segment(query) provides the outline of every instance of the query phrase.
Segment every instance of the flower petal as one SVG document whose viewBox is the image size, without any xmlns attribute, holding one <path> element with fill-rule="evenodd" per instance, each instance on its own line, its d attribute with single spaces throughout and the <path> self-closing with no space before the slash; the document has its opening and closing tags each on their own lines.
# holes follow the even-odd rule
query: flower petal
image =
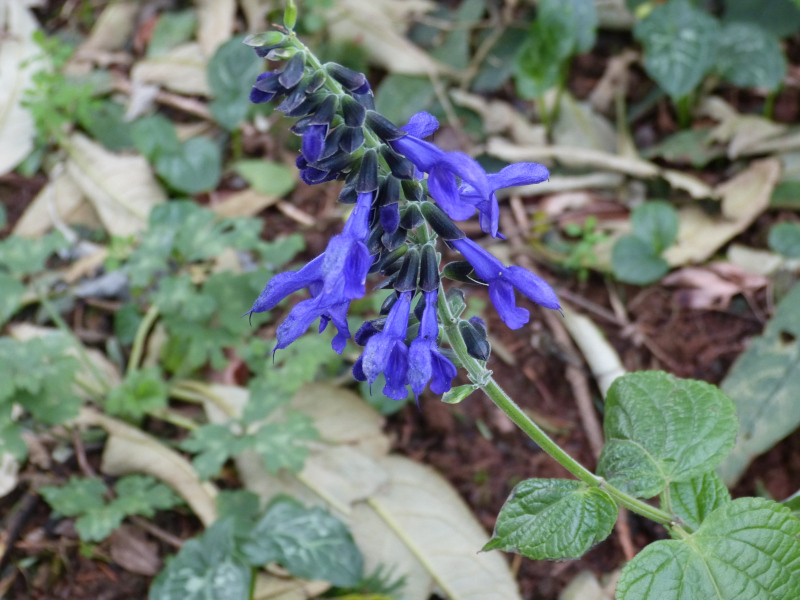
<svg viewBox="0 0 800 600">
<path fill-rule="evenodd" d="M 438 129 L 439 125 L 438 120 L 432 115 L 426 112 L 421 111 L 412 116 L 407 124 L 400 128 L 412 136 L 421 139 L 430 136 Z"/>
<path fill-rule="evenodd" d="M 439 162 L 443 159 L 445 152 L 436 146 L 409 135 L 390 142 L 390 145 L 395 151 L 404 156 L 409 160 L 419 169 L 424 172 L 428 172 Z"/>
<path fill-rule="evenodd" d="M 321 157 L 325 142 L 325 137 L 329 126 L 317 124 L 309 126 L 302 138 L 302 153 L 308 162 L 315 162 Z"/>
<path fill-rule="evenodd" d="M 453 240 L 450 242 L 466 259 L 472 266 L 478 276 L 485 281 L 489 282 L 501 276 L 505 268 L 500 261 L 472 240 L 468 238 Z"/>
<path fill-rule="evenodd" d="M 432 372 L 432 380 L 430 386 L 431 391 L 436 394 L 442 394 L 450 390 L 452 386 L 452 380 L 457 376 L 457 370 L 454 364 L 437 350 L 435 349 L 431 352 Z"/>
<path fill-rule="evenodd" d="M 359 241 L 352 246 L 347 256 L 343 270 L 344 284 L 345 282 L 344 295 L 349 300 L 361 298 L 365 295 L 365 287 L 366 277 L 372 262 L 369 252 L 365 244 Z"/>
<path fill-rule="evenodd" d="M 418 337 L 411 344 L 408 359 L 408 382 L 411 386 L 412 390 L 417 398 L 424 390 L 426 386 L 432 377 L 433 371 L 431 356 L 431 342 L 422 338 Z"/>
<path fill-rule="evenodd" d="M 519 329 L 529 321 L 529 312 L 525 309 L 516 306 L 513 286 L 509 282 L 497 279 L 489 283 L 489 296 L 498 314 L 503 322 L 511 329 Z"/>
<path fill-rule="evenodd" d="M 549 170 L 543 165 L 536 163 L 516 163 L 503 168 L 500 172 L 487 175 L 490 187 L 494 191 L 500 189 L 525 185 L 541 183 L 549 179 Z"/>
<path fill-rule="evenodd" d="M 312 323 L 326 312 L 329 307 L 325 305 L 318 297 L 305 300 L 294 306 L 287 317 L 278 328 L 276 335 L 278 343 L 275 350 L 287 348 L 294 341 L 306 332 Z"/>
<path fill-rule="evenodd" d="M 523 294 L 531 300 L 544 307 L 556 310 L 560 310 L 560 306 L 557 296 L 550 286 L 541 278 L 521 267 L 515 266 L 507 267 L 504 277 L 509 281 Z"/>
<path fill-rule="evenodd" d="M 449 152 L 442 158 L 442 164 L 452 172 L 471 185 L 481 197 L 488 199 L 489 195 L 491 191 L 486 173 L 479 163 L 467 155 L 460 152 Z"/>
<path fill-rule="evenodd" d="M 406 382 L 408 370 L 408 349 L 404 342 L 397 340 L 390 352 L 388 361 L 384 373 L 386 384 L 383 390 L 384 394 L 395 400 L 403 400 L 408 396 L 408 392 L 406 388 Z"/>
<path fill-rule="evenodd" d="M 323 255 L 320 255 L 299 270 L 282 273 L 277 275 L 272 278 L 256 300 L 248 314 L 264 312 L 273 308 L 282 300 L 290 294 L 309 286 L 315 281 L 321 279 L 322 273 Z"/>
<path fill-rule="evenodd" d="M 332 306 L 328 311 L 328 315 L 330 319 L 337 328 L 337 334 L 332 341 L 332 348 L 340 355 L 345 347 L 350 335 L 347 319 L 347 313 L 349 306 L 349 301 Z"/>
<path fill-rule="evenodd" d="M 428 179 L 429 193 L 446 214 L 452 219 L 458 221 L 462 221 L 471 218 L 475 211 L 474 207 L 469 204 L 462 202 L 458 189 L 454 175 L 449 171 L 437 165 L 432 168 Z"/>
<path fill-rule="evenodd" d="M 366 240 L 370 233 L 369 222 L 369 214 L 372 202 L 373 196 L 372 192 L 358 194 L 356 204 L 347 221 L 344 228 L 343 233 L 351 237 L 362 241 Z"/>
</svg>

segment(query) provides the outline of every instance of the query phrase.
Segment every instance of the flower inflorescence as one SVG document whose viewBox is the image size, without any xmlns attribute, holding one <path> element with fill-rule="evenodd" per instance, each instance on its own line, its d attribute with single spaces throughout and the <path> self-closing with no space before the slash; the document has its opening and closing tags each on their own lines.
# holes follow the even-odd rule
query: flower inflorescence
<svg viewBox="0 0 800 600">
<path fill-rule="evenodd" d="M 458 281 L 487 284 L 490 297 L 502 321 L 515 330 L 529 321 L 528 311 L 515 305 L 515 289 L 536 303 L 551 309 L 560 308 L 555 294 L 543 280 L 520 266 L 506 266 L 471 239 L 454 223 L 479 215 L 481 230 L 494 237 L 503 237 L 498 231 L 499 208 L 495 192 L 501 188 L 544 182 L 550 175 L 543 165 L 519 162 L 488 176 L 475 160 L 461 152 L 446 152 L 424 139 L 435 133 L 439 123 L 429 113 L 419 112 L 400 128 L 376 112 L 371 88 L 365 76 L 335 63 L 321 64 L 295 36 L 274 31 L 246 39 L 260 57 L 286 61 L 283 69 L 265 72 L 257 78 L 250 96 L 254 104 L 282 100 L 276 109 L 297 120 L 291 130 L 302 138 L 301 153 L 296 162 L 302 180 L 311 186 L 336 179 L 345 182 L 338 201 L 354 205 L 341 234 L 332 237 L 324 253 L 299 270 L 274 276 L 255 302 L 249 314 L 270 310 L 291 293 L 307 288 L 312 297 L 295 305 L 278 328 L 276 350 L 286 348 L 320 318 L 320 333 L 332 322 L 337 331 L 331 346 L 340 354 L 351 336 L 346 318 L 350 302 L 365 295 L 367 275 L 377 273 L 385 278 L 375 289 L 392 289 L 377 319 L 369 320 L 355 333 L 355 341 L 365 349 L 352 370 L 356 379 L 373 383 L 382 372 L 386 382 L 384 393 L 393 399 L 406 399 L 409 385 L 417 398 L 429 383 L 431 391 L 438 394 L 448 391 L 457 372 L 449 351 L 439 346 L 441 293 L 439 239 L 466 259 L 446 266 L 442 274 Z M 458 327 L 473 358 L 487 360 L 490 352 L 485 325 L 480 319 L 459 320 Z"/>
</svg>

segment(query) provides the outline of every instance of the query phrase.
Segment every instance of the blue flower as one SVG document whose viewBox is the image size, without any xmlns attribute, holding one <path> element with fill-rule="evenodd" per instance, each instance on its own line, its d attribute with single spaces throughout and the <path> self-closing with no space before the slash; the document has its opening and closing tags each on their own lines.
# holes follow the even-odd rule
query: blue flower
<svg viewBox="0 0 800 600">
<path fill-rule="evenodd" d="M 362 355 L 354 367 L 353 371 L 356 379 L 365 380 L 372 384 L 377 378 L 380 373 L 384 373 L 386 384 L 382 392 L 394 400 L 404 400 L 408 395 L 406 384 L 409 366 L 408 361 L 409 350 L 405 343 L 410 309 L 411 292 L 403 292 L 390 310 L 382 330 L 370 336 Z"/>
<path fill-rule="evenodd" d="M 259 75 L 250 93 L 250 101 L 256 104 L 265 103 L 270 101 L 278 94 L 285 92 L 285 90 L 278 80 L 281 71 L 277 71 L 266 72 Z"/>
<path fill-rule="evenodd" d="M 433 133 L 438 127 L 438 123 L 432 115 L 422 112 L 414 115 L 402 129 L 409 134 L 389 142 L 393 149 L 407 158 L 421 171 L 428 173 L 428 191 L 449 217 L 455 220 L 466 220 L 474 214 L 474 206 L 463 202 L 460 196 L 456 176 L 470 185 L 480 197 L 488 201 L 491 193 L 486 173 L 474 159 L 460 152 L 446 152 L 434 145 L 421 139 Z"/>
<path fill-rule="evenodd" d="M 324 330 L 330 320 L 339 330 L 332 343 L 334 350 L 341 354 L 350 335 L 346 317 L 350 301 L 364 296 L 366 277 L 372 261 L 365 242 L 369 234 L 369 216 L 373 194 L 358 194 L 356 205 L 341 234 L 331 238 L 324 253 L 299 270 L 279 274 L 272 278 L 256 300 L 248 315 L 270 310 L 291 293 L 307 288 L 313 297 L 295 305 L 277 331 L 277 350 L 285 348 L 303 334 L 317 318 L 322 318 L 320 331 Z"/>
<path fill-rule="evenodd" d="M 500 172 L 487 175 L 488 183 L 491 192 L 488 201 L 479 190 L 468 184 L 463 184 L 459 190 L 461 201 L 478 209 L 481 229 L 494 237 L 498 237 L 499 206 L 495 192 L 500 189 L 544 182 L 549 178 L 549 171 L 545 166 L 535 163 L 516 163 L 503 168 Z"/>
<path fill-rule="evenodd" d="M 438 294 L 436 290 L 424 294 L 424 307 L 418 335 L 411 343 L 408 360 L 408 380 L 416 398 L 424 389 L 430 380 L 430 390 L 437 395 L 450 390 L 452 380 L 457 375 L 457 370 L 453 363 L 440 352 L 437 343 L 439 330 L 436 309 Z"/>
<path fill-rule="evenodd" d="M 325 139 L 328 132 L 328 124 L 314 124 L 309 126 L 303 135 L 302 142 L 302 153 L 306 160 L 313 163 L 320 159 L 325 145 Z"/>
<path fill-rule="evenodd" d="M 515 288 L 531 300 L 544 307 L 559 310 L 560 306 L 556 295 L 545 281 L 522 267 L 514 266 L 506 267 L 496 258 L 470 239 L 464 238 L 450 242 L 466 259 L 472 266 L 476 274 L 488 284 L 490 298 L 502 320 L 512 329 L 518 329 L 529 321 L 529 311 L 516 306 L 514 292 Z"/>
</svg>

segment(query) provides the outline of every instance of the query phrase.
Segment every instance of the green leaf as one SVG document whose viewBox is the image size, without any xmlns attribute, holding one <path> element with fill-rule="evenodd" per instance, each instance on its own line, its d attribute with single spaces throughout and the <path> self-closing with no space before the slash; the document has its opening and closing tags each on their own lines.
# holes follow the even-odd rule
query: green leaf
<svg viewBox="0 0 800 600">
<path fill-rule="evenodd" d="M 265 282 L 269 279 L 269 272 L 261 269 L 241 274 L 236 274 L 229 271 L 223 271 L 212 275 L 204 282 L 202 290 L 203 296 L 213 299 L 216 306 L 225 308 L 217 312 L 216 318 L 221 326 L 234 335 L 242 336 L 254 331 L 266 320 L 261 313 L 252 315 L 252 319 L 242 317 L 251 307 L 254 300 L 262 290 Z"/>
<path fill-rule="evenodd" d="M 401 74 L 389 74 L 382 81 L 375 94 L 375 100 L 376 110 L 391 121 L 399 125 L 405 124 L 412 115 L 421 110 L 427 110 L 431 108 L 435 99 L 435 92 L 432 84 L 428 78 Z"/>
<path fill-rule="evenodd" d="M 7 214 L 6 210 L 4 206 L 0 204 L 0 230 L 4 229 L 6 227 L 7 223 Z"/>
<path fill-rule="evenodd" d="M 128 345 L 133 343 L 135 336 L 142 321 L 143 317 L 135 303 L 126 303 L 114 312 L 113 317 L 114 334 L 122 345 Z"/>
<path fill-rule="evenodd" d="M 715 472 L 710 472 L 685 482 L 674 482 L 670 484 L 669 489 L 672 509 L 686 524 L 694 530 L 698 529 L 703 521 L 715 510 L 731 500 L 730 493 L 719 475 Z M 666 507 L 662 505 L 662 509 L 666 510 Z"/>
<path fill-rule="evenodd" d="M 25 292 L 25 286 L 13 277 L 7 274 L 0 272 L 0 327 L 18 311 L 21 306 L 21 301 Z"/>
<path fill-rule="evenodd" d="M 538 98 L 558 84 L 562 75 L 562 66 L 565 60 L 569 57 L 571 48 L 568 31 L 564 30 L 563 25 L 559 20 L 551 27 L 543 25 L 542 21 L 538 19 L 532 23 L 527 40 L 518 54 L 514 63 L 514 73 L 517 92 L 524 99 Z"/>
<path fill-rule="evenodd" d="M 115 486 L 117 498 L 111 502 L 111 506 L 125 515 L 141 515 L 149 518 L 154 516 L 157 510 L 167 510 L 179 505 L 182 501 L 169 487 L 150 476 L 136 475 L 130 475 L 120 479 Z"/>
<path fill-rule="evenodd" d="M 731 23 L 723 26 L 719 41 L 716 69 L 723 79 L 741 87 L 762 87 L 774 92 L 781 84 L 787 72 L 787 63 L 780 45 L 779 39 L 756 25 L 745 23 Z"/>
<path fill-rule="evenodd" d="M 221 490 L 216 499 L 217 510 L 220 520 L 228 517 L 251 521 L 255 521 L 260 513 L 260 499 L 258 495 L 247 490 Z"/>
<path fill-rule="evenodd" d="M 654 8 L 647 17 L 637 23 L 634 29 L 634 36 L 643 44 L 645 55 L 644 65 L 648 73 L 673 100 L 683 98 L 692 92 L 715 65 L 720 26 L 717 20 L 704 11 L 694 7 L 688 0 L 672 0 Z"/>
<path fill-rule="evenodd" d="M 694 129 L 689 129 L 671 134 L 655 145 L 648 148 L 642 153 L 645 158 L 661 158 L 672 163 L 687 163 L 696 168 L 701 169 L 714 160 L 726 156 L 726 149 L 719 144 L 709 145 L 709 135 L 711 131 L 710 126 Z"/>
<path fill-rule="evenodd" d="M 212 296 L 201 293 L 192 281 L 189 274 L 183 276 L 164 278 L 161 282 L 158 289 L 152 299 L 162 314 L 168 319 L 172 317 L 193 322 L 205 322 L 217 309 L 217 303 Z"/>
<path fill-rule="evenodd" d="M 144 417 L 147 412 L 167 407 L 168 387 L 163 378 L 160 368 L 156 367 L 148 367 L 129 371 L 121 385 L 111 390 L 108 395 L 105 407 L 107 413 L 136 421 Z"/>
<path fill-rule="evenodd" d="M 797 391 L 800 387 L 800 287 L 796 284 L 778 305 L 773 318 L 767 323 L 763 335 L 750 340 L 747 350 L 739 356 L 720 385 L 721 389 L 734 401 L 741 426 L 736 445 L 721 466 L 719 471 L 727 485 L 732 486 L 747 467 L 753 458 L 771 448 L 800 425 L 800 404 L 797 400 Z"/>
<path fill-rule="evenodd" d="M 521 51 L 527 39 L 528 35 L 526 31 L 512 28 L 505 31 L 494 44 L 481 65 L 480 69 L 472 82 L 472 91 L 477 92 L 492 92 L 498 90 L 511 76 L 513 72 L 517 54 Z"/>
<path fill-rule="evenodd" d="M 800 258 L 800 224 L 792 222 L 778 223 L 771 228 L 768 237 L 768 244 L 771 249 L 790 258 Z"/>
<path fill-rule="evenodd" d="M 618 239 L 612 250 L 612 265 L 614 276 L 620 281 L 637 285 L 646 285 L 657 281 L 669 271 L 669 264 L 654 252 L 651 244 L 634 235 L 626 235 Z"/>
<path fill-rule="evenodd" d="M 154 580 L 149 593 L 149 600 L 246 600 L 250 598 L 252 575 L 252 569 L 240 559 L 236 550 L 235 525 L 233 519 L 220 519 L 210 526 L 199 538 L 188 540 L 177 555 Z"/>
<path fill-rule="evenodd" d="M 197 454 L 191 461 L 199 477 L 205 480 L 218 474 L 225 462 L 231 457 L 239 454 L 248 447 L 248 441 L 243 439 L 232 432 L 229 426 L 218 424 L 209 424 L 192 431 L 189 437 L 181 443 L 181 448 L 186 451 Z"/>
<path fill-rule="evenodd" d="M 93 509 L 102 508 L 105 504 L 104 496 L 107 490 L 102 481 L 96 478 L 83 478 L 72 476 L 65 486 L 41 486 L 38 491 L 51 507 L 55 511 L 61 515 L 70 517 L 84 514 Z"/>
<path fill-rule="evenodd" d="M 449 404 L 458 404 L 468 397 L 476 388 L 474 385 L 470 384 L 455 387 L 446 392 L 441 398 L 442 402 Z"/>
<path fill-rule="evenodd" d="M 800 521 L 791 516 L 789 509 L 771 501 L 757 498 L 742 498 L 725 504 L 709 515 L 696 533 L 683 539 L 658 541 L 648 546 L 624 567 L 617 588 L 617 600 L 696 600 L 700 598 L 711 600 L 787 600 L 800 597 L 800 572 L 796 566 L 800 561 Z"/>
<path fill-rule="evenodd" d="M 796 518 L 800 518 L 800 490 L 785 500 L 781 502 L 781 505 L 785 506 L 791 510 L 792 514 Z"/>
<path fill-rule="evenodd" d="M 627 493 L 640 497 L 648 498 L 659 494 L 669 483 L 688 481 L 714 468 L 722 461 L 734 444 L 737 428 L 734 405 L 718 388 L 705 382 L 679 379 L 664 372 L 645 371 L 625 375 L 614 381 L 607 394 L 604 426 L 606 441 L 599 460 L 598 473 Z"/>
<path fill-rule="evenodd" d="M 659 255 L 675 242 L 678 231 L 678 213 L 670 203 L 663 201 L 649 201 L 640 205 L 632 212 L 631 219 L 633 234 L 637 237 L 651 245 L 654 254 Z"/>
<path fill-rule="evenodd" d="M 598 17 L 594 0 L 541 0 L 538 5 L 537 18 L 545 28 L 554 29 L 565 33 L 567 39 L 561 42 L 570 47 L 563 55 L 564 58 L 579 53 L 585 53 L 591 50 L 595 43 L 598 24 Z"/>
<path fill-rule="evenodd" d="M 305 249 L 305 240 L 301 234 L 292 234 L 287 236 L 281 237 L 272 242 L 263 242 L 258 245 L 257 251 L 262 261 L 267 268 L 274 271 L 285 265 L 294 258 L 297 254 Z"/>
<path fill-rule="evenodd" d="M 134 146 L 132 135 L 132 123 L 125 121 L 125 106 L 113 101 L 105 101 L 93 107 L 80 121 L 81 126 L 94 138 L 101 142 L 108 150 L 117 151 L 128 149 Z"/>
<path fill-rule="evenodd" d="M 246 117 L 250 109 L 249 95 L 253 84 L 261 69 L 262 61 L 251 48 L 243 44 L 244 36 L 235 36 L 220 46 L 208 63 L 207 74 L 208 84 L 214 98 L 208 107 L 217 122 L 230 131 L 235 130 Z"/>
<path fill-rule="evenodd" d="M 608 493 L 596 487 L 590 487 L 581 482 L 561 479 L 530 479 L 517 484 L 499 514 L 492 539 L 484 546 L 483 550 L 498 549 L 518 553 L 534 560 L 572 558 L 578 558 L 610 534 L 618 516 L 618 507 Z"/>
<path fill-rule="evenodd" d="M 0 242 L 0 265 L 9 271 L 12 276 L 23 276 L 45 270 L 45 264 L 52 254 L 58 250 L 66 248 L 69 244 L 60 232 L 54 231 L 38 239 L 25 238 L 13 235 Z"/>
<path fill-rule="evenodd" d="M 283 197 L 296 187 L 294 172 L 283 164 L 259 159 L 243 160 L 234 163 L 233 167 L 248 183 L 253 189 L 260 193 L 274 196 Z"/>
<path fill-rule="evenodd" d="M 271 562 L 278 562 L 294 576 L 306 579 L 323 580 L 340 587 L 356 585 L 363 573 L 363 559 L 347 528 L 343 523 L 320 508 L 307 509 L 291 498 L 281 496 L 274 500 L 253 529 L 249 540 L 243 544 L 243 550 L 249 563 L 255 566 L 262 566 Z"/>
<path fill-rule="evenodd" d="M 0 406 L 0 456 L 7 452 L 13 455 L 20 463 L 26 459 L 28 451 L 27 446 L 21 437 L 19 426 L 12 417 L 12 412 L 13 406 L 7 403 Z"/>
<path fill-rule="evenodd" d="M 195 194 L 215 189 L 220 180 L 222 158 L 219 146 L 209 139 L 202 137 L 196 137 L 190 139 L 182 145 L 180 153 L 170 154 L 160 153 L 155 161 L 155 169 L 157 174 L 162 177 L 169 186 L 180 192 L 191 194 Z"/>
<path fill-rule="evenodd" d="M 181 11 L 162 13 L 157 22 L 147 47 L 147 57 L 152 58 L 165 55 L 173 48 L 192 39 L 196 27 L 197 21 L 194 10 L 189 9 Z"/>
<path fill-rule="evenodd" d="M 75 528 L 78 533 L 81 540 L 88 542 L 99 542 L 109 537 L 113 531 L 121 525 L 125 517 L 125 514 L 112 505 L 105 505 L 86 512 L 75 521 Z"/>
<path fill-rule="evenodd" d="M 269 473 L 276 474 L 283 468 L 293 473 L 301 472 L 309 451 L 305 442 L 318 439 L 319 435 L 310 417 L 295 411 L 287 412 L 285 420 L 278 422 L 268 423 L 259 428 L 257 432 L 250 437 L 252 449 L 261 456 L 263 464 Z"/>
<path fill-rule="evenodd" d="M 131 129 L 131 134 L 133 142 L 138 151 L 147 158 L 150 162 L 154 162 L 160 155 L 172 155 L 181 153 L 181 145 L 173 125 L 168 119 L 160 115 L 155 115 L 141 118 L 134 122 Z"/>
<path fill-rule="evenodd" d="M 280 43 L 285 39 L 285 35 L 277 31 L 268 31 L 249 35 L 243 39 L 242 43 L 248 46 L 253 47 L 272 46 Z"/>
<path fill-rule="evenodd" d="M 766 4 L 764 0 L 726 0 L 723 21 L 727 23 L 732 22 L 742 22 L 758 26 L 776 36 L 781 38 L 793 35 L 800 29 L 800 3 L 796 0 L 793 5 L 792 0 L 767 0 Z"/>
</svg>

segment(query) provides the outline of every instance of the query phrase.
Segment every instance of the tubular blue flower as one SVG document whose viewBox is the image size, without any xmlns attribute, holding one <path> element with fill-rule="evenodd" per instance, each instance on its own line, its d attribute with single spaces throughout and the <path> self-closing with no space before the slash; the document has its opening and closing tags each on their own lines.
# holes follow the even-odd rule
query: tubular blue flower
<svg viewBox="0 0 800 600">
<path fill-rule="evenodd" d="M 468 183 L 461 186 L 459 190 L 460 198 L 463 203 L 473 206 L 479 211 L 480 226 L 483 231 L 493 237 L 498 237 L 499 208 L 495 192 L 500 189 L 525 185 L 541 183 L 549 178 L 549 171 L 545 166 L 535 163 L 516 163 L 506 167 L 497 173 L 487 175 L 489 188 L 491 193 L 488 200 L 476 189 Z"/>
<path fill-rule="evenodd" d="M 309 126 L 303 135 L 302 144 L 302 154 L 308 162 L 316 162 L 321 157 L 325 144 L 325 140 L 328 130 L 328 125 L 324 124 L 314 124 Z"/>
<path fill-rule="evenodd" d="M 529 311 L 516 306 L 514 292 L 515 288 L 531 300 L 544 307 L 559 310 L 560 306 L 556 295 L 544 280 L 521 267 L 515 266 L 506 267 L 496 258 L 470 239 L 465 238 L 450 242 L 466 259 L 472 266 L 477 276 L 488 283 L 490 298 L 500 317 L 510 329 L 518 329 L 529 321 Z"/>
<path fill-rule="evenodd" d="M 285 90 L 278 80 L 281 71 L 264 72 L 258 76 L 250 94 L 250 101 L 256 104 L 265 103 L 271 101 L 278 94 L 285 92 Z"/>
<path fill-rule="evenodd" d="M 440 353 L 437 343 L 439 330 L 436 309 L 438 294 L 435 290 L 424 294 L 424 300 L 425 304 L 417 338 L 412 341 L 409 352 L 408 363 L 408 381 L 417 399 L 429 382 L 431 391 L 436 394 L 441 394 L 451 389 L 452 379 L 457 375 L 457 370 L 451 361 Z"/>
<path fill-rule="evenodd" d="M 446 152 L 434 145 L 421 139 L 429 135 L 439 127 L 435 117 L 423 112 L 413 116 L 407 125 L 401 128 L 409 134 L 390 142 L 393 149 L 407 158 L 421 171 L 428 173 L 428 188 L 431 195 L 449 217 L 455 220 L 466 220 L 474 214 L 474 206 L 461 201 L 456 176 L 470 185 L 480 197 L 488 201 L 491 193 L 486 173 L 474 159 L 460 152 Z"/>
<path fill-rule="evenodd" d="M 371 259 L 365 242 L 369 234 L 369 216 L 373 194 L 359 194 L 354 210 L 346 222 L 343 232 L 330 240 L 325 252 L 298 271 L 282 273 L 272 278 L 256 300 L 248 315 L 272 309 L 287 296 L 307 287 L 313 297 L 296 304 L 278 328 L 276 350 L 285 348 L 303 334 L 317 318 L 321 318 L 320 331 L 324 330 L 328 322 L 332 321 L 338 331 L 332 343 L 334 350 L 341 354 L 350 335 L 346 317 L 350 301 L 364 296 L 366 277 L 371 263 Z"/>
<path fill-rule="evenodd" d="M 361 358 L 354 368 L 354 374 L 358 379 L 361 374 L 365 380 L 372 384 L 380 373 L 384 374 L 386 382 L 383 392 L 389 397 L 396 400 L 404 400 L 407 396 L 406 382 L 408 371 L 408 348 L 405 343 L 410 309 L 411 292 L 403 292 L 391 309 L 381 332 L 376 333 L 369 338 Z"/>
</svg>

